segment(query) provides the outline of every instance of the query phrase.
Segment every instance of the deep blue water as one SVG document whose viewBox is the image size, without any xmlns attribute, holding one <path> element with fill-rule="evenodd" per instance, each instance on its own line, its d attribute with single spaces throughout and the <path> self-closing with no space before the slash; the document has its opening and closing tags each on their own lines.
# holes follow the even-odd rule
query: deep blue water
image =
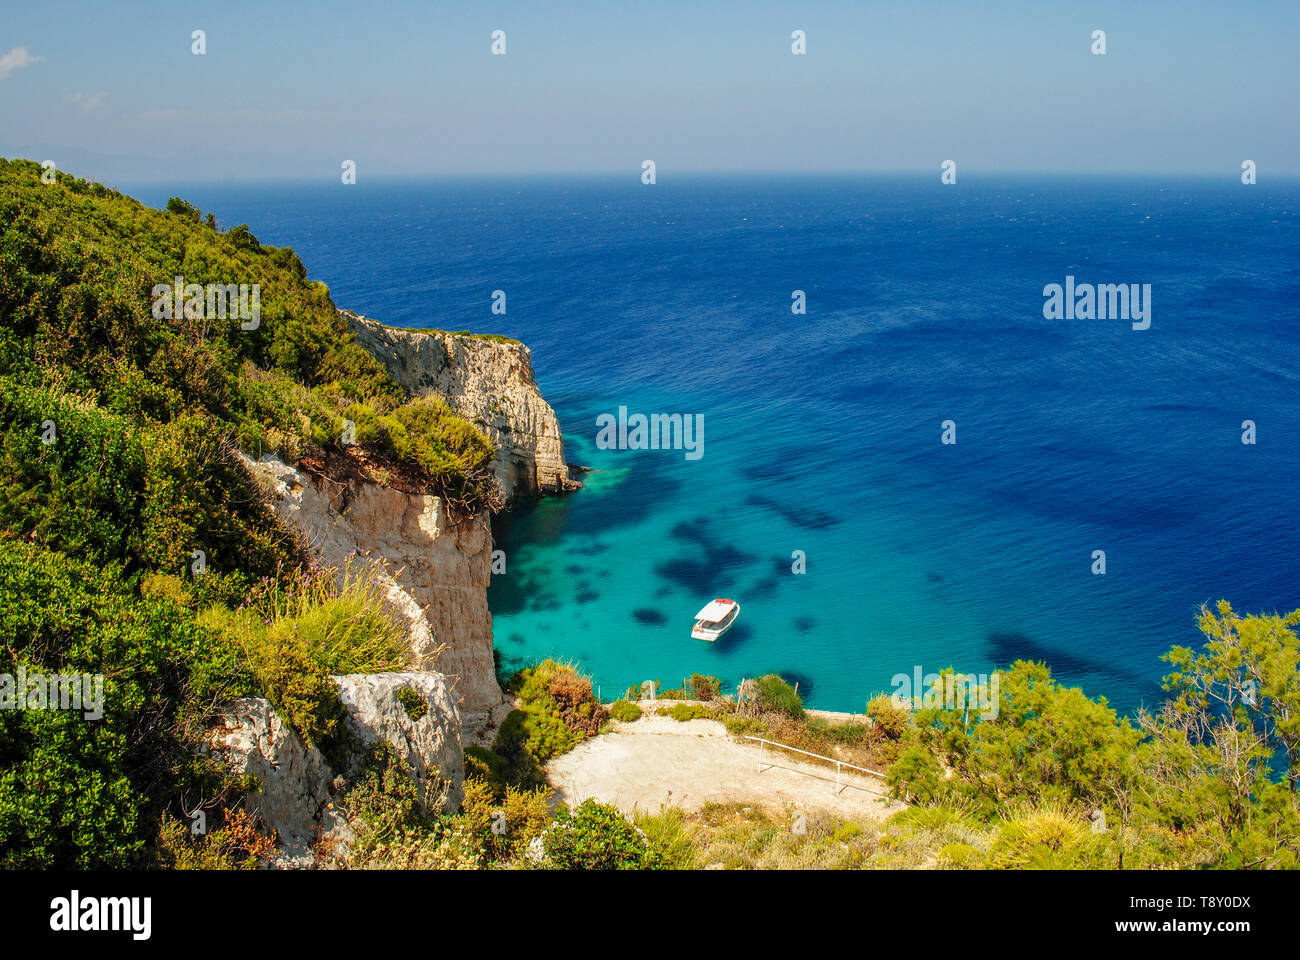
<svg viewBox="0 0 1300 960">
<path fill-rule="evenodd" d="M 539 382 L 565 429 L 568 459 L 594 467 L 583 492 L 516 510 L 496 525 L 509 568 L 490 588 L 497 646 L 509 663 L 555 654 L 580 660 L 609 696 L 631 683 L 708 671 L 728 681 L 776 670 L 795 680 L 812 706 L 852 710 L 915 666 L 987 671 L 1021 656 L 1049 661 L 1059 677 L 1128 710 L 1158 700 L 1162 651 L 1199 640 L 1193 617 L 1202 601 L 1226 597 L 1241 611 L 1300 607 L 1300 324 L 1300 181 L 1082 179 L 966 177 L 950 188 L 931 177 L 694 177 L 643 186 L 636 177 L 296 185 L 155 185 L 127 190 L 154 206 L 176 192 L 229 225 L 246 221 L 263 242 L 292 245 L 340 305 L 391 324 L 506 333 L 530 344 Z M 1070 274 L 1080 282 L 1152 284 L 1152 328 L 1135 332 L 1125 320 L 1044 320 L 1042 288 Z M 691 463 L 678 451 L 597 450 L 595 417 L 624 405 L 632 412 L 702 414 L 705 456 Z M 715 594 L 733 596 L 745 606 L 739 624 L 716 645 L 689 638 L 690 615 Z M 807 291 L 807 316 L 790 313 L 792 290 Z M 507 291 L 507 315 L 490 313 L 492 290 Z M 957 444 L 940 444 L 941 421 L 957 422 Z M 1257 421 L 1258 444 L 1240 442 L 1244 419 Z M 1092 551 L 1106 551 L 1107 574 L 1092 575 Z M 792 551 L 806 552 L 807 574 L 791 574 Z"/>
</svg>

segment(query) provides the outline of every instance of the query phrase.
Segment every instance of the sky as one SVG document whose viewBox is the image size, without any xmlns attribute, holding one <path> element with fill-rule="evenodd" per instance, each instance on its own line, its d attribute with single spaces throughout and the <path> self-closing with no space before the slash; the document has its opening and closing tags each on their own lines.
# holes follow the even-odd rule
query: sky
<svg viewBox="0 0 1300 960">
<path fill-rule="evenodd" d="M 361 176 L 632 172 L 653 158 L 660 180 L 676 171 L 923 171 L 954 159 L 960 172 L 1229 173 L 1254 159 L 1260 176 L 1300 173 L 1300 2 L 924 2 L 673 2 L 534 0 L 527 2 L 146 2 L 0 3 L 0 156 L 23 156 L 106 182 L 338 178 L 342 161 L 354 160 Z M 491 53 L 494 30 L 506 31 L 506 55 Z M 1092 54 L 1092 32 L 1105 30 L 1106 55 Z M 806 55 L 791 52 L 795 29 L 806 32 Z M 205 30 L 206 54 L 191 52 L 195 29 Z"/>
</svg>

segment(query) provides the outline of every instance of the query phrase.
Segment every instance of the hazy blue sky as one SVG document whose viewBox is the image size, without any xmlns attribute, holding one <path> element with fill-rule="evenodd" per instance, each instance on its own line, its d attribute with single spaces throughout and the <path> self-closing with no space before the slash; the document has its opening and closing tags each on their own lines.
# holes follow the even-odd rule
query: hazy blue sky
<svg viewBox="0 0 1300 960">
<path fill-rule="evenodd" d="M 1300 172 L 1300 3 L 1294 2 L 855 2 L 688 2 L 355 3 L 5 2 L 0 27 L 0 155 L 55 160 L 62 169 L 107 180 L 296 177 L 337 178 L 342 159 L 356 160 L 360 175 L 639 170 L 642 159 L 656 160 L 661 183 L 676 170 L 929 170 L 952 158 L 965 171 L 1224 172 L 1255 159 L 1260 175 Z M 807 32 L 807 55 L 792 55 L 790 34 L 796 27 Z M 507 31 L 507 55 L 489 53 L 494 29 Z M 1090 53 L 1092 30 L 1106 30 L 1107 55 Z M 191 54 L 191 31 L 206 30 L 207 55 Z"/>
</svg>

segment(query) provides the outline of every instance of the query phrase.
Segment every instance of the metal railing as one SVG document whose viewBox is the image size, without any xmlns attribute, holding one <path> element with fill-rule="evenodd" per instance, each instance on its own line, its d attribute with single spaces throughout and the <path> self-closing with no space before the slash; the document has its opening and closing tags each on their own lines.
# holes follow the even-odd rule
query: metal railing
<svg viewBox="0 0 1300 960">
<path fill-rule="evenodd" d="M 885 780 L 884 774 L 840 760 L 811 752 L 760 737 L 746 735 L 745 739 L 759 742 L 758 773 L 763 771 L 763 753 L 764 745 L 770 745 L 835 764 L 836 768 L 836 777 L 834 795 L 838 796 L 847 784 L 841 785 L 841 767 L 848 767 Z"/>
</svg>

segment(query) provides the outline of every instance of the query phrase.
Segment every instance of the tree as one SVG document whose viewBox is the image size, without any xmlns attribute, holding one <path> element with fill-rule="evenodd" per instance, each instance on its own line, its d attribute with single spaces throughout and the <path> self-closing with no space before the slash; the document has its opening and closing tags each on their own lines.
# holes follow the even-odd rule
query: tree
<svg viewBox="0 0 1300 960">
<path fill-rule="evenodd" d="M 1280 761 L 1287 786 L 1294 795 L 1300 773 L 1300 638 L 1293 629 L 1300 621 L 1300 610 L 1284 615 L 1239 616 L 1226 600 L 1219 602 L 1217 614 L 1203 609 L 1198 625 L 1207 639 L 1200 654 L 1186 647 L 1174 647 L 1164 658 L 1176 669 L 1165 678 L 1165 689 L 1173 692 L 1172 711 L 1192 742 L 1212 745 L 1220 753 L 1226 776 L 1230 770 L 1240 776 L 1249 769 Z"/>
</svg>

